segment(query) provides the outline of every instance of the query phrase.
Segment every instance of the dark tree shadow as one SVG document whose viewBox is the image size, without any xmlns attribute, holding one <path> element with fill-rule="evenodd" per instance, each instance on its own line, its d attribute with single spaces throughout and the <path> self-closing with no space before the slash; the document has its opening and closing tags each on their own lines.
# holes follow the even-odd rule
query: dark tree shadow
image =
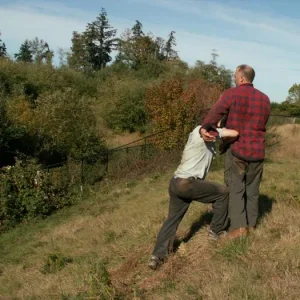
<svg viewBox="0 0 300 300">
<path fill-rule="evenodd" d="M 262 194 L 259 197 L 259 214 L 257 222 L 258 224 L 261 223 L 262 219 L 272 211 L 273 205 L 276 201 L 275 199 L 271 198 L 268 195 Z"/>
</svg>

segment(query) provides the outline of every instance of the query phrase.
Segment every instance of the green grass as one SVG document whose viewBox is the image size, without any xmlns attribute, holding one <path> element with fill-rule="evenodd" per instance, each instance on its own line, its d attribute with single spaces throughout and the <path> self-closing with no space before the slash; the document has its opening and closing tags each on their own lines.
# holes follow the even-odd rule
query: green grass
<svg viewBox="0 0 300 300">
<path fill-rule="evenodd" d="M 230 242 L 212 242 L 207 239 L 206 227 L 209 220 L 199 223 L 201 216 L 209 215 L 210 206 L 193 202 L 178 230 L 178 239 L 186 241 L 181 243 L 177 252 L 171 255 L 167 263 L 155 273 L 147 268 L 147 261 L 150 255 L 159 229 L 167 213 L 168 205 L 168 185 L 173 169 L 159 172 L 155 171 L 146 176 L 129 177 L 116 181 L 109 180 L 87 192 L 88 196 L 75 206 L 64 209 L 46 219 L 18 226 L 0 236 L 0 299 L 210 299 L 298 299 L 300 295 L 300 249 L 299 189 L 300 165 L 298 160 L 285 160 L 273 159 L 266 163 L 261 189 L 260 206 L 261 211 L 259 225 L 256 231 L 246 238 Z M 210 172 L 208 180 L 223 182 L 223 170 Z"/>
<path fill-rule="evenodd" d="M 226 260 L 230 262 L 246 255 L 249 247 L 249 239 L 244 237 L 242 238 L 238 238 L 227 244 L 218 251 L 217 252 L 218 254 L 223 256 Z"/>
</svg>

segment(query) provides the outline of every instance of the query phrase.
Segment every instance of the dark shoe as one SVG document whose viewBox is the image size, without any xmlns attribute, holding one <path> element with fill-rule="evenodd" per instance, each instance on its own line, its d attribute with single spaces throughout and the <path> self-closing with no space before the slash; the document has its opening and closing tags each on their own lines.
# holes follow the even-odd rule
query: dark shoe
<svg viewBox="0 0 300 300">
<path fill-rule="evenodd" d="M 248 233 L 247 228 L 243 227 L 241 228 L 239 228 L 228 233 L 227 237 L 230 241 L 231 240 L 238 238 L 247 237 Z"/>
<path fill-rule="evenodd" d="M 162 263 L 163 265 L 164 260 L 153 255 L 152 255 L 148 264 L 148 267 L 153 270 L 156 270 Z"/>
<path fill-rule="evenodd" d="M 228 233 L 224 230 L 217 233 L 216 233 L 210 229 L 209 228 L 208 235 L 209 239 L 216 240 L 224 238 L 227 234 Z"/>
</svg>

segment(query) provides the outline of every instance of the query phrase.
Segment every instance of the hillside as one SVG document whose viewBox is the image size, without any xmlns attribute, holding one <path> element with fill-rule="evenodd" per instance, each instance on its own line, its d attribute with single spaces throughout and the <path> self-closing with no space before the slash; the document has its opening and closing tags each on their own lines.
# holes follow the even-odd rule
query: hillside
<svg viewBox="0 0 300 300">
<path fill-rule="evenodd" d="M 299 177 L 300 173 L 299 151 L 300 139 L 300 125 L 283 125 L 277 129 L 281 136 L 281 145 L 273 153 L 269 153 L 265 168 L 260 197 L 261 213 L 258 229 L 246 239 L 230 242 L 213 242 L 207 239 L 206 229 L 210 216 L 209 206 L 197 203 L 192 204 L 178 231 L 179 250 L 171 255 L 169 261 L 159 271 L 152 271 L 147 268 L 147 262 L 152 250 L 157 233 L 167 213 L 168 201 L 167 186 L 174 169 L 154 173 L 134 179 L 125 178 L 118 182 L 106 180 L 99 186 L 89 191 L 89 198 L 70 208 L 65 208 L 49 218 L 29 224 L 23 224 L 0 236 L 0 299 L 253 299 L 300 299 L 300 221 L 299 217 L 300 199 Z M 222 170 L 211 172 L 208 179 L 222 183 L 223 178 Z"/>
</svg>

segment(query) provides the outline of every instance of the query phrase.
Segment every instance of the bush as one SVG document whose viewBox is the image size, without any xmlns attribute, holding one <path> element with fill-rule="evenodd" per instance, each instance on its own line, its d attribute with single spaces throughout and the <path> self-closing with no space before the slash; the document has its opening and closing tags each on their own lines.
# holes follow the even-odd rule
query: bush
<svg viewBox="0 0 300 300">
<path fill-rule="evenodd" d="M 171 130 L 164 135 L 159 135 L 155 141 L 160 148 L 167 149 L 184 145 L 185 138 L 194 125 L 199 123 L 199 118 L 202 114 L 204 110 L 211 107 L 217 100 L 222 90 L 222 86 L 210 83 L 204 80 L 187 80 L 181 77 L 176 77 L 153 86 L 147 90 L 146 97 L 146 103 L 148 112 L 152 119 L 155 132 Z"/>
<path fill-rule="evenodd" d="M 38 217 L 44 217 L 49 215 L 56 210 L 72 203 L 72 200 L 69 193 L 69 187 L 68 177 L 57 169 L 55 173 L 49 173 L 41 169 L 40 165 L 38 165 L 36 161 L 31 159 L 22 161 L 18 160 L 14 166 L 2 168 L 0 171 L 0 179 L 1 183 L 0 190 L 0 221 L 7 227 L 13 226 L 23 221 Z"/>
<path fill-rule="evenodd" d="M 103 150 L 104 145 L 96 129 L 95 117 L 90 108 L 91 98 L 97 95 L 97 78 L 88 77 L 81 73 L 66 68 L 56 69 L 50 66 L 41 65 L 5 60 L 0 60 L 0 111 L 1 115 L 0 126 L 0 148 L 1 154 L 0 166 L 14 164 L 14 157 L 22 158 L 24 155 L 34 157 L 46 164 L 59 162 L 69 156 L 80 158 L 90 155 L 97 154 Z"/>
<path fill-rule="evenodd" d="M 44 142 L 43 149 L 50 151 L 54 149 L 59 152 L 77 159 L 80 159 L 94 155 L 101 155 L 106 148 L 96 129 L 96 123 L 95 118 L 88 103 L 88 98 L 78 95 L 74 89 L 67 89 L 64 91 L 58 91 L 54 93 L 48 93 L 41 95 L 38 99 L 38 103 L 35 112 L 37 128 L 39 128 L 39 134 L 44 137 Z"/>
<path fill-rule="evenodd" d="M 47 92 L 52 92 L 68 88 L 76 89 L 77 95 L 95 96 L 97 92 L 96 85 L 96 80 L 92 78 L 89 78 L 83 74 L 70 69 L 63 68 L 59 69 L 54 69 L 53 67 L 45 65 L 35 64 L 20 62 L 15 62 L 7 60 L 0 60 L 0 91 L 3 91 L 7 95 L 23 95 L 33 102 L 37 99 L 40 94 Z"/>
<path fill-rule="evenodd" d="M 115 94 L 115 103 L 107 107 L 104 117 L 108 126 L 117 132 L 127 131 L 132 132 L 138 131 L 140 132 L 144 132 L 148 121 L 148 118 L 146 113 L 144 101 L 145 87 L 143 83 L 136 80 L 130 82 L 126 82 L 122 84 L 116 89 Z"/>
</svg>

